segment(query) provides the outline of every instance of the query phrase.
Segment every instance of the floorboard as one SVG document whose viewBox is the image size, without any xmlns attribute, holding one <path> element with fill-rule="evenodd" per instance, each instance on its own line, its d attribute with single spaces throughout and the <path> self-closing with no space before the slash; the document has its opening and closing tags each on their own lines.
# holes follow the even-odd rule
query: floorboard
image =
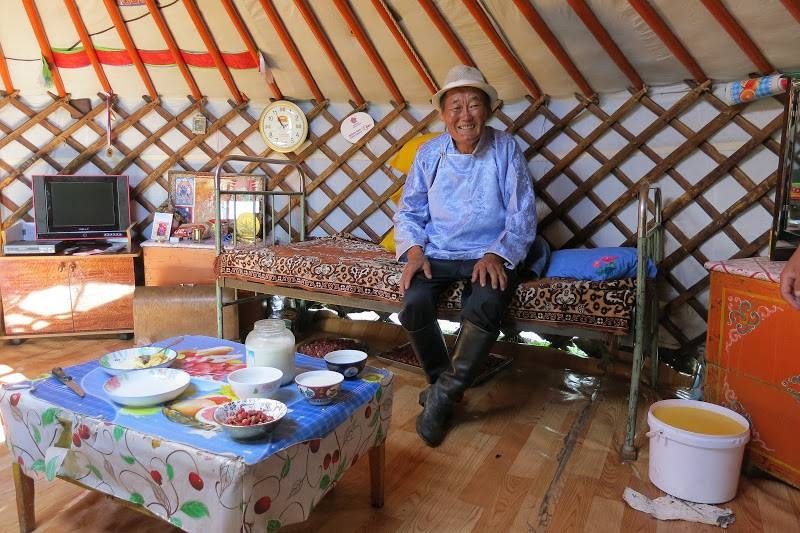
<svg viewBox="0 0 800 533">
<path fill-rule="evenodd" d="M 550 349 L 512 346 L 505 349 L 515 358 L 511 366 L 477 388 L 470 389 L 455 413 L 456 426 L 439 449 L 427 448 L 414 433 L 418 393 L 425 384 L 421 374 L 372 358 L 369 364 L 388 367 L 397 374 L 392 422 L 386 448 L 387 472 L 385 505 L 381 510 L 369 507 L 369 472 L 367 459 L 361 460 L 318 505 L 307 522 L 282 529 L 291 532 L 331 530 L 349 532 L 431 531 L 436 532 L 517 531 L 554 532 L 712 532 L 719 528 L 687 522 L 661 522 L 628 507 L 621 498 L 626 486 L 653 498 L 664 494 L 647 480 L 647 443 L 644 437 L 646 407 L 659 396 L 643 386 L 637 442 L 641 450 L 636 462 L 620 462 L 618 451 L 623 441 L 628 388 L 624 378 L 600 369 L 595 360 L 580 359 Z M 49 482 L 43 479 L 35 481 L 37 531 L 137 532 L 176 531 L 164 523 L 61 480 Z M 736 521 L 729 530 L 753 533 L 781 533 L 800 530 L 800 491 L 768 477 L 741 477 L 737 498 L 725 505 L 736 513 Z M 0 380 L 19 374 L 33 378 L 56 366 L 68 366 L 99 357 L 106 352 L 135 344 L 135 340 L 100 338 L 31 339 L 19 345 L 0 344 Z M 0 532 L 18 531 L 8 449 L 0 448 Z M 347 336 L 369 333 L 369 328 L 361 327 Z"/>
</svg>

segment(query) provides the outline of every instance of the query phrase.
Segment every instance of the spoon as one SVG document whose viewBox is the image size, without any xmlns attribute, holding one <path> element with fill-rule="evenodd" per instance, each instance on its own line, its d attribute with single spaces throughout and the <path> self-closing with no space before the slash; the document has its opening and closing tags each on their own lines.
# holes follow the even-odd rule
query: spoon
<svg viewBox="0 0 800 533">
<path fill-rule="evenodd" d="M 184 340 L 184 337 L 179 337 L 171 343 L 166 345 L 162 347 L 157 351 L 151 354 L 144 354 L 138 355 L 143 365 L 147 365 L 152 357 L 160 354 L 166 350 L 178 344 Z"/>
</svg>

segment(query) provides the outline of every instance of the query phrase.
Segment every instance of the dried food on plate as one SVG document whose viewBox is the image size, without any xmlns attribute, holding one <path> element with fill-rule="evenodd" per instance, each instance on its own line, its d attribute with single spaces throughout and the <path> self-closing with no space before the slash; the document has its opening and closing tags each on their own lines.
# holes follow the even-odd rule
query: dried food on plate
<svg viewBox="0 0 800 533">
<path fill-rule="evenodd" d="M 320 338 L 302 342 L 297 347 L 297 352 L 313 357 L 322 358 L 331 351 L 340 350 L 358 350 L 369 353 L 367 344 L 357 339 L 340 337 L 342 338 Z"/>
</svg>

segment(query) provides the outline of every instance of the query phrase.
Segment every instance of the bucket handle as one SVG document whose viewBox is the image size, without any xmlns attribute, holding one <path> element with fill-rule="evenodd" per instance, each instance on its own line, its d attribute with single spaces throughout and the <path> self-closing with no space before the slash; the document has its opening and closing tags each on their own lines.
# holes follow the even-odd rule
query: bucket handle
<svg viewBox="0 0 800 533">
<path fill-rule="evenodd" d="M 657 431 L 648 431 L 645 435 L 646 438 L 650 438 L 656 435 L 663 435 L 663 431 L 659 430 Z"/>
</svg>

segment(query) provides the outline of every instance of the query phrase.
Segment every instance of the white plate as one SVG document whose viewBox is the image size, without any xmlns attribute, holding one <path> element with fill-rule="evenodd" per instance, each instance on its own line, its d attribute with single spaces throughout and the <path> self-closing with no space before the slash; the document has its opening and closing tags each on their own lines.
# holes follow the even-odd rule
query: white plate
<svg viewBox="0 0 800 533">
<path fill-rule="evenodd" d="M 177 351 L 168 348 L 162 351 L 161 347 L 145 346 L 120 350 L 107 354 L 100 358 L 99 363 L 100 367 L 107 373 L 111 375 L 116 375 L 144 369 L 150 369 L 167 367 L 171 366 L 177 357 Z M 143 365 L 142 356 L 150 356 L 150 360 L 146 366 Z"/>
<path fill-rule="evenodd" d="M 115 376 L 106 381 L 103 387 L 105 393 L 115 402 L 127 406 L 142 407 L 160 404 L 175 398 L 181 394 L 188 386 L 190 382 L 190 375 L 182 370 L 167 368 L 159 368 L 157 369 L 147 369 L 134 372 L 129 372 Z"/>
</svg>

